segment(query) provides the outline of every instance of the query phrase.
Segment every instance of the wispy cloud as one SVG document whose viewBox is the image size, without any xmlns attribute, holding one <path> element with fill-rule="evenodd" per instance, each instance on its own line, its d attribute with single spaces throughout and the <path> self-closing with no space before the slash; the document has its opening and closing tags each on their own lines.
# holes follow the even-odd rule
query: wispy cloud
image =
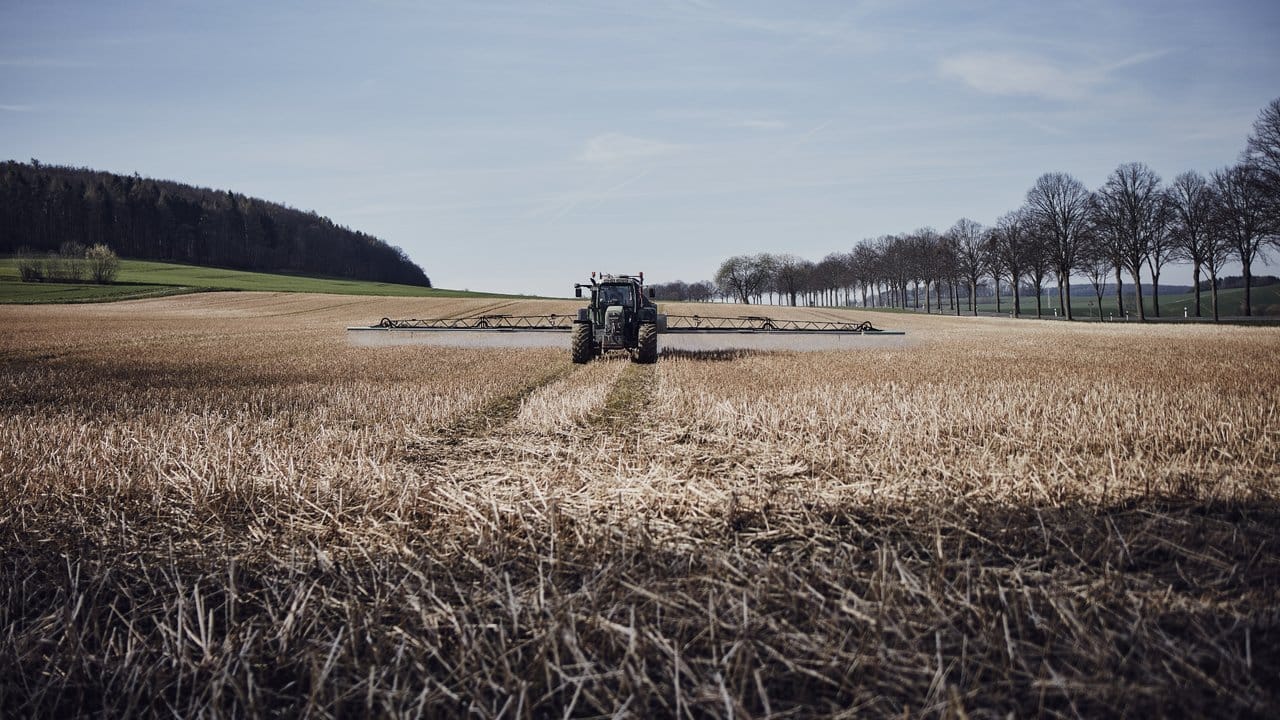
<svg viewBox="0 0 1280 720">
<path fill-rule="evenodd" d="M 941 75 L 959 79 L 974 89 L 988 94 L 1012 96 L 1035 96 L 1058 100 L 1078 99 L 1084 95 L 1093 81 L 1085 75 L 1059 67 L 1040 59 L 1022 55 L 994 53 L 972 53 L 943 59 L 940 65 Z"/>
<path fill-rule="evenodd" d="M 588 139 L 578 157 L 580 161 L 590 164 L 616 164 L 668 154 L 676 150 L 678 146 L 660 141 L 615 133 L 606 133 Z"/>
<path fill-rule="evenodd" d="M 731 123 L 731 127 L 743 128 L 754 130 L 778 130 L 786 128 L 786 123 L 778 120 L 758 119 L 746 119 Z"/>
<path fill-rule="evenodd" d="M 945 58 L 939 63 L 939 71 L 943 76 L 956 78 L 978 91 L 995 95 L 1040 97 L 1053 100 L 1078 100 L 1083 98 L 1115 72 L 1164 56 L 1165 50 L 1136 54 L 1105 65 L 1070 66 L 1030 55 L 1007 53 L 968 53 Z"/>
<path fill-rule="evenodd" d="M 1127 57 L 1103 67 L 1100 72 L 1105 75 L 1132 66 L 1143 64 L 1162 57 L 1168 54 L 1169 50 L 1157 50 L 1153 51 L 1140 53 Z"/>
<path fill-rule="evenodd" d="M 598 204 L 616 197 L 623 189 L 648 175 L 650 171 L 646 168 L 608 187 L 598 187 L 559 194 L 530 211 L 528 218 L 546 217 L 555 220 L 563 218 L 581 206 Z"/>
<path fill-rule="evenodd" d="M 9 112 L 32 112 L 36 107 L 29 105 L 22 105 L 0 104 L 0 111 Z"/>
<path fill-rule="evenodd" d="M 29 68 L 77 68 L 88 67 L 92 64 L 86 62 L 66 59 L 52 58 L 18 58 L 12 57 L 6 58 L 0 57 L 0 67 Z"/>
</svg>

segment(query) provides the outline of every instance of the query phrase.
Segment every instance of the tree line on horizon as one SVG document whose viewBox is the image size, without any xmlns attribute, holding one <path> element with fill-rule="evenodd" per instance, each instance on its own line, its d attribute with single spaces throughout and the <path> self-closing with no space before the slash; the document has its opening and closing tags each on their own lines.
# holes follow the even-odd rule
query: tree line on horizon
<svg viewBox="0 0 1280 720">
<path fill-rule="evenodd" d="M 47 165 L 33 159 L 30 163 L 8 161 L 0 165 L 0 253 L 41 257 L 56 253 L 67 243 L 106 247 L 125 258 L 152 260 L 252 271 L 312 275 L 431 287 L 429 277 L 404 251 L 370 235 L 339 226 L 324 216 L 232 192 L 207 189 L 174 182 L 72 167 Z"/>
<path fill-rule="evenodd" d="M 1123 163 L 1093 192 L 1070 174 L 1055 171 L 1041 175 L 1027 192 L 1025 203 L 988 227 L 964 217 L 943 233 L 927 227 L 912 232 L 862 240 L 849 251 L 832 253 L 816 263 L 787 253 L 732 256 L 721 264 L 713 281 L 665 283 L 656 287 L 661 297 L 672 300 L 760 303 L 766 296 L 796 305 L 799 298 L 807 304 L 906 307 L 942 308 L 944 293 L 957 314 L 965 303 L 976 316 L 979 291 L 992 281 L 998 310 L 1002 284 L 1012 288 L 1013 315 L 1023 316 L 1020 288 L 1034 292 L 1037 317 L 1041 316 L 1044 290 L 1056 282 L 1059 306 L 1071 320 L 1070 287 L 1072 277 L 1087 277 L 1100 306 L 1112 275 L 1121 316 L 1126 314 L 1122 275 L 1128 274 L 1135 287 L 1135 309 L 1140 320 L 1146 319 L 1141 276 L 1144 268 L 1152 278 L 1153 313 L 1159 317 L 1159 277 L 1170 263 L 1191 263 L 1197 317 L 1201 316 L 1201 288 L 1209 287 L 1214 320 L 1220 317 L 1217 294 L 1224 265 L 1232 261 L 1241 263 L 1245 315 L 1252 315 L 1253 266 L 1269 247 L 1280 247 L 1280 98 L 1276 98 L 1260 112 L 1238 162 L 1204 176 L 1195 171 L 1182 172 L 1166 186 L 1156 172 L 1142 162 Z"/>
</svg>

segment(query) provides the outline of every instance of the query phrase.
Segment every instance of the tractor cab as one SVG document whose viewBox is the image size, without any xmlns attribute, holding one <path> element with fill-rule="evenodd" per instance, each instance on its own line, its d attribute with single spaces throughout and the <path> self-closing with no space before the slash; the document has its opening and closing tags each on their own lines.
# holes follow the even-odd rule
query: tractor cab
<svg viewBox="0 0 1280 720">
<path fill-rule="evenodd" d="M 635 290 L 632 283 L 606 283 L 598 285 L 596 289 L 596 305 L 606 308 L 616 306 L 628 309 L 635 309 Z"/>
</svg>

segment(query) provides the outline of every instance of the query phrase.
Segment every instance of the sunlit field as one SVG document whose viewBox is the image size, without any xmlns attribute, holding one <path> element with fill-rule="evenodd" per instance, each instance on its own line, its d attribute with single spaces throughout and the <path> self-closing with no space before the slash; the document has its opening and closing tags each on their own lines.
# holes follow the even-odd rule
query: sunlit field
<svg viewBox="0 0 1280 720">
<path fill-rule="evenodd" d="M 567 349 L 355 345 L 343 328 L 390 318 L 573 311 L 575 301 L 386 298 L 262 293 L 215 293 L 100 305 L 0 307 L 0 716 L 662 716 L 1275 716 L 1280 693 L 1280 328 L 1082 324 L 767 308 L 775 316 L 864 319 L 908 333 L 906 342 L 835 352 L 670 351 L 649 367 L 618 356 L 575 367 Z M 744 307 L 700 305 L 687 312 L 740 314 Z"/>
</svg>

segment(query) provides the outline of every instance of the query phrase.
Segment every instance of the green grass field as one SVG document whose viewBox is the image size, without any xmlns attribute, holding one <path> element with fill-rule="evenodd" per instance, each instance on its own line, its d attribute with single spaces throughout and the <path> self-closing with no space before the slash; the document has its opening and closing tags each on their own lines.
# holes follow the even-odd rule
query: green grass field
<svg viewBox="0 0 1280 720">
<path fill-rule="evenodd" d="M 122 260 L 117 282 L 107 285 L 88 283 L 29 283 L 20 281 L 16 258 L 0 258 L 0 303 L 15 304 L 106 302 L 205 291 L 265 291 L 413 297 L 528 297 L 430 288 L 399 284 L 272 274 L 136 260 Z"/>
<path fill-rule="evenodd" d="M 1116 299 L 1113 292 L 1104 296 L 1100 312 L 1095 298 L 1078 296 L 1072 298 L 1073 314 L 1079 319 L 1118 316 Z M 1280 284 L 1252 288 L 1253 315 L 1257 316 L 1268 315 L 1280 315 Z M 1160 296 L 1160 316 L 1166 318 L 1182 318 L 1185 308 L 1191 317 L 1195 316 L 1195 293 L 1170 294 Z M 1219 290 L 1219 312 L 1222 317 L 1243 316 L 1244 289 Z M 1025 295 L 1021 297 L 1022 316 L 1035 317 L 1035 297 Z M 1203 317 L 1212 318 L 1212 297 L 1208 291 L 1201 291 L 1201 308 Z M 1057 301 L 1056 291 L 1051 298 L 1045 297 L 1042 302 L 1042 311 L 1046 316 L 1053 317 Z M 1135 320 L 1138 314 L 1133 295 L 1126 292 L 1125 308 Z M 1000 312 L 1007 314 L 1013 311 L 1013 297 L 1001 296 Z M 978 312 L 997 312 L 996 304 L 987 297 L 987 302 L 979 302 Z M 1152 299 L 1149 295 L 1144 297 L 1147 316 L 1154 317 Z M 947 299 L 944 293 L 943 306 L 947 308 Z"/>
</svg>

